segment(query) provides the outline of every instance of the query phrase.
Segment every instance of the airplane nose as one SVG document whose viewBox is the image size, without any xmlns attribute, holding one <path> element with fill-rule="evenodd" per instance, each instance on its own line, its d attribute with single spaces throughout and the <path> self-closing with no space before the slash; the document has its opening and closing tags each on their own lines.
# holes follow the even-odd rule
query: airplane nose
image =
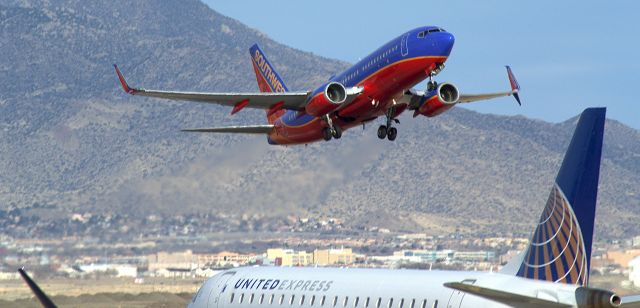
<svg viewBox="0 0 640 308">
<path fill-rule="evenodd" d="M 443 32 L 439 33 L 438 41 L 438 45 L 441 52 L 441 55 L 449 56 L 453 47 L 455 40 L 454 36 L 450 33 L 446 32 Z"/>
</svg>

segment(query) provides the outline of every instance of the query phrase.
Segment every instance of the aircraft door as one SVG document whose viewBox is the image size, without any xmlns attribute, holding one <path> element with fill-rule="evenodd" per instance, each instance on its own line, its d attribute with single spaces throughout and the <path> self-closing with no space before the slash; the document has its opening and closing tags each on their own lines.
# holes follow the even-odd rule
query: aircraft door
<svg viewBox="0 0 640 308">
<path fill-rule="evenodd" d="M 235 276 L 235 272 L 225 272 L 222 276 L 218 278 L 216 282 L 214 287 L 213 287 L 209 296 L 209 300 L 208 305 L 209 308 L 223 308 L 222 300 L 225 294 L 228 294 L 230 291 L 227 283 L 234 274 Z"/>
<path fill-rule="evenodd" d="M 404 35 L 401 40 L 401 55 L 404 57 L 408 55 L 408 41 L 410 33 L 408 33 Z"/>
</svg>

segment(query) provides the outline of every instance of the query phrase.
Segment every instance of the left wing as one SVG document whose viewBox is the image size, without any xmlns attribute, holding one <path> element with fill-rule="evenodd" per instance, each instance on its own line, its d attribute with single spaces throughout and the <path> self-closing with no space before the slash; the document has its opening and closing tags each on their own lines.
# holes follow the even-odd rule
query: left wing
<svg viewBox="0 0 640 308">
<path fill-rule="evenodd" d="M 521 102 L 518 94 L 520 87 L 510 67 L 506 65 L 507 72 L 511 87 L 511 91 L 503 92 L 492 93 L 480 94 L 460 94 L 458 102 L 461 103 L 468 103 L 482 100 L 486 100 L 495 98 L 513 95 L 520 106 Z"/>
<path fill-rule="evenodd" d="M 215 104 L 234 107 L 234 113 L 245 107 L 261 109 L 281 108 L 291 110 L 303 110 L 307 101 L 309 94 L 308 92 L 283 92 L 275 93 L 271 92 L 259 93 L 216 93 L 186 92 L 155 90 L 148 90 L 141 88 L 133 88 L 129 86 L 116 64 L 115 69 L 124 91 L 128 94 L 175 100 L 182 100 Z"/>
<path fill-rule="evenodd" d="M 200 128 L 184 129 L 181 131 L 188 132 L 193 132 L 216 133 L 232 133 L 255 134 L 269 134 L 273 129 L 275 125 L 254 125 L 252 126 L 236 126 L 224 127 L 204 128 Z"/>
</svg>

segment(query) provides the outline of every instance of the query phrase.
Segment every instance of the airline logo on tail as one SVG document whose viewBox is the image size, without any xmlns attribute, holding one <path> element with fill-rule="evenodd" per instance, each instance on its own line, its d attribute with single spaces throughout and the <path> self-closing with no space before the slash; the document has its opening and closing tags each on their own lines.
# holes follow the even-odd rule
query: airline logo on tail
<svg viewBox="0 0 640 308">
<path fill-rule="evenodd" d="M 250 50 L 255 72 L 262 78 L 258 78 L 258 82 L 260 87 L 263 92 L 287 92 L 288 90 L 281 79 L 271 65 L 260 49 L 256 43 Z"/>
<path fill-rule="evenodd" d="M 587 286 L 589 273 L 585 244 L 578 220 L 570 204 L 562 191 L 558 186 L 554 185 L 529 247 L 517 276 L 531 279 Z"/>
</svg>

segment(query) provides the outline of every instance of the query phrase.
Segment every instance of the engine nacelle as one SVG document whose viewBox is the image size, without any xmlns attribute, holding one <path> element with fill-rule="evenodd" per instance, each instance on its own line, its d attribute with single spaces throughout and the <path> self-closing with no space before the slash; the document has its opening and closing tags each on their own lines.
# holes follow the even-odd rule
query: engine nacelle
<svg viewBox="0 0 640 308">
<path fill-rule="evenodd" d="M 578 287 L 575 292 L 575 296 L 577 304 L 577 307 L 600 307 L 615 308 L 621 306 L 621 298 L 617 295 L 611 291 L 592 288 L 582 287 Z"/>
<path fill-rule="evenodd" d="M 416 110 L 414 116 L 421 114 L 429 117 L 433 117 L 439 115 L 453 107 L 459 101 L 459 91 L 455 85 L 448 83 L 441 83 L 436 89 L 424 94 L 422 99 L 423 101 L 420 106 Z"/>
<path fill-rule="evenodd" d="M 323 95 L 318 95 L 313 98 L 308 103 L 305 108 L 306 113 L 318 117 L 323 116 L 333 111 L 338 108 L 341 104 L 345 102 L 347 98 L 347 92 L 345 87 L 341 83 L 335 82 L 330 82 L 325 88 Z"/>
</svg>

